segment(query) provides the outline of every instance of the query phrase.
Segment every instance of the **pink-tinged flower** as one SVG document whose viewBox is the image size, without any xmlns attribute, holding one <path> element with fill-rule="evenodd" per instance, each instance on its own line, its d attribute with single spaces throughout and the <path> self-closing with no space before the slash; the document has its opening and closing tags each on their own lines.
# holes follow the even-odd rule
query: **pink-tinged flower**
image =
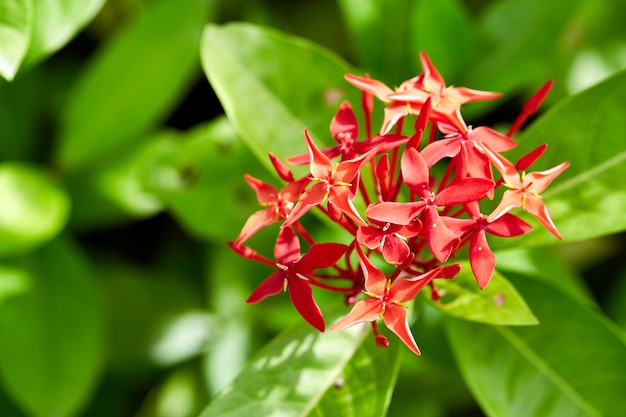
<svg viewBox="0 0 626 417">
<path fill-rule="evenodd" d="M 526 174 L 525 172 L 519 173 L 516 167 L 509 161 L 498 153 L 486 147 L 486 154 L 501 174 L 505 186 L 509 189 L 504 192 L 501 202 L 488 217 L 488 222 L 493 222 L 514 208 L 519 207 L 523 208 L 537 219 L 544 227 L 558 238 L 562 238 L 552 220 L 540 194 L 548 187 L 551 182 L 569 166 L 569 162 L 564 162 L 548 170 Z"/>
<path fill-rule="evenodd" d="M 368 297 L 357 302 L 349 313 L 330 328 L 331 331 L 338 331 L 363 322 L 371 322 L 382 318 L 386 326 L 392 331 L 416 354 L 420 355 L 419 349 L 411 333 L 408 323 L 404 303 L 413 300 L 425 285 L 430 283 L 441 272 L 442 266 L 413 278 L 398 279 L 394 282 L 388 279 L 383 272 L 375 268 L 357 245 L 357 254 L 365 280 L 365 293 Z"/>
<path fill-rule="evenodd" d="M 521 235 L 530 231 L 532 227 L 521 219 L 509 213 L 505 214 L 491 223 L 487 220 L 487 216 L 480 213 L 478 202 L 473 202 L 466 205 L 466 209 L 471 218 L 469 219 L 462 219 L 446 217 L 444 221 L 448 228 L 452 230 L 456 235 L 463 236 L 469 235 L 469 246 L 468 251 L 471 268 L 479 286 L 482 289 L 486 287 L 492 278 L 495 268 L 495 257 L 488 244 L 486 237 L 486 232 L 501 237 L 512 237 Z"/>
<path fill-rule="evenodd" d="M 348 246 L 337 243 L 322 243 L 312 245 L 306 254 L 301 255 L 299 238 L 291 228 L 282 228 L 279 233 L 274 250 L 276 262 L 275 266 L 278 270 L 265 279 L 253 292 L 248 299 L 246 303 L 255 303 L 283 291 L 288 291 L 293 305 L 303 318 L 318 330 L 323 332 L 325 328 L 324 320 L 321 312 L 313 297 L 310 281 L 313 270 L 321 268 L 327 268 L 335 264 L 346 252 Z"/>
<path fill-rule="evenodd" d="M 358 243 L 372 250 L 375 250 L 382 254 L 385 260 L 389 263 L 395 265 L 400 265 L 408 258 L 411 252 L 406 239 L 416 236 L 420 232 L 421 224 L 418 219 L 406 225 L 399 225 L 374 221 L 370 226 L 361 226 L 357 231 L 356 236 Z"/>
<path fill-rule="evenodd" d="M 287 217 L 291 211 L 295 203 L 302 193 L 308 182 L 307 178 L 291 181 L 280 191 L 272 185 L 246 174 L 244 178 L 250 186 L 255 191 L 258 201 L 262 205 L 267 207 L 252 214 L 245 223 L 236 240 L 234 245 L 241 245 L 252 236 L 261 229 Z"/>
<path fill-rule="evenodd" d="M 428 96 L 426 96 L 422 102 L 411 102 L 401 99 L 395 99 L 389 98 L 395 93 L 401 93 L 407 90 L 413 91 L 413 85 L 418 77 L 413 78 L 402 83 L 395 91 L 380 81 L 372 79 L 368 77 L 362 77 L 350 74 L 345 74 L 344 77 L 347 81 L 364 92 L 376 97 L 388 105 L 384 108 L 384 118 L 380 132 L 383 135 L 387 134 L 400 119 L 410 114 L 418 115 L 420 111 L 421 106 Z"/>
<path fill-rule="evenodd" d="M 382 152 L 398 145 L 406 141 L 407 137 L 401 135 L 389 134 L 383 136 L 379 135 L 364 141 L 358 141 L 358 123 L 353 110 L 348 102 L 344 101 L 331 122 L 330 127 L 330 132 L 337 145 L 320 150 L 330 159 L 340 156 L 342 161 L 356 158 L 359 155 L 367 152 L 377 146 L 381 147 L 378 151 Z M 294 165 L 302 165 L 310 163 L 310 157 L 309 152 L 286 158 L 287 162 Z"/>
<path fill-rule="evenodd" d="M 459 127 L 466 126 L 459 111 L 461 105 L 467 103 L 494 99 L 501 97 L 500 93 L 489 92 L 471 89 L 463 87 L 447 87 L 443 78 L 428 57 L 426 53 L 422 51 L 420 54 L 420 59 L 423 69 L 423 73 L 416 79 L 411 88 L 406 88 L 402 91 L 395 92 L 388 95 L 388 99 L 411 103 L 423 103 L 428 97 L 432 97 L 432 109 L 435 115 L 439 116 L 436 120 L 445 120 L 454 125 Z"/>
<path fill-rule="evenodd" d="M 357 158 L 341 162 L 333 166 L 331 160 L 316 146 L 305 129 L 305 138 L 309 152 L 310 162 L 311 181 L 315 184 L 305 191 L 294 207 L 282 227 L 287 227 L 295 222 L 311 208 L 328 199 L 329 209 L 346 215 L 359 224 L 365 224 L 352 202 L 356 194 L 359 178 L 359 171 L 364 164 L 377 153 L 378 148 L 373 149 Z"/>
<path fill-rule="evenodd" d="M 418 150 L 414 148 L 407 148 L 403 154 L 401 164 L 402 175 L 406 185 L 422 200 L 417 202 L 402 203 L 394 202 L 381 202 L 368 207 L 366 214 L 370 219 L 402 225 L 407 225 L 422 213 L 422 232 L 432 253 L 439 262 L 445 262 L 455 248 L 455 244 L 459 238 L 446 226 L 438 212 L 438 207 L 452 206 L 482 199 L 493 188 L 494 182 L 483 178 L 466 178 L 456 179 L 436 194 L 430 190 L 430 179 L 428 165 Z"/>
</svg>

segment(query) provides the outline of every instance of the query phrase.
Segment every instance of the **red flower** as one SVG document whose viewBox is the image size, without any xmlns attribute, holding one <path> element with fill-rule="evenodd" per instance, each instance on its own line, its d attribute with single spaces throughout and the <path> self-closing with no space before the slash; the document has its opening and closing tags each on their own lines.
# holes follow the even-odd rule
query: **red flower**
<svg viewBox="0 0 626 417">
<path fill-rule="evenodd" d="M 310 161 L 311 182 L 316 182 L 313 186 L 305 191 L 285 221 L 283 228 L 291 225 L 307 212 L 312 207 L 320 204 L 328 198 L 328 204 L 341 213 L 345 214 L 360 225 L 365 223 L 352 203 L 358 186 L 360 168 L 377 152 L 378 148 L 373 149 L 357 158 L 341 162 L 334 166 L 329 158 L 319 150 L 310 137 L 307 130 L 305 130 L 305 138 L 309 151 Z"/>
<path fill-rule="evenodd" d="M 287 184 L 282 191 L 278 191 L 275 187 L 251 176 L 246 174 L 244 177 L 250 186 L 256 193 L 259 203 L 267 208 L 257 211 L 250 216 L 244 225 L 235 242 L 235 245 L 241 245 L 259 230 L 264 227 L 268 226 L 287 217 L 291 211 L 296 201 L 302 193 L 308 182 L 307 178 L 292 181 Z"/>
<path fill-rule="evenodd" d="M 469 247 L 468 251 L 471 268 L 479 286 L 482 289 L 486 287 L 492 278 L 495 268 L 495 257 L 488 244 L 486 237 L 486 232 L 501 237 L 512 237 L 521 235 L 530 231 L 532 227 L 521 219 L 509 213 L 505 214 L 491 223 L 487 219 L 487 217 L 479 212 L 479 207 L 477 202 L 471 202 L 466 205 L 467 211 L 471 217 L 471 219 L 444 218 L 445 225 L 458 236 L 464 236 L 469 235 Z"/>
<path fill-rule="evenodd" d="M 436 194 L 430 190 L 430 178 L 427 163 L 417 149 L 411 147 L 405 150 L 401 163 L 402 174 L 406 184 L 422 201 L 406 203 L 386 202 L 378 203 L 367 208 L 366 214 L 369 218 L 384 222 L 406 225 L 423 212 L 422 223 L 422 231 L 435 258 L 440 262 L 445 262 L 455 247 L 454 242 L 460 239 L 446 225 L 439 214 L 438 207 L 457 205 L 479 200 L 485 196 L 493 187 L 493 182 L 483 178 L 465 178 L 455 180 Z"/>
<path fill-rule="evenodd" d="M 421 224 L 418 219 L 406 225 L 399 225 L 374 221 L 371 226 L 361 226 L 357 231 L 356 236 L 358 243 L 372 250 L 376 250 L 381 253 L 387 262 L 394 265 L 400 265 L 407 259 L 411 252 L 406 240 L 417 235 L 421 228 Z"/>
<path fill-rule="evenodd" d="M 335 264 L 346 252 L 348 246 L 337 243 L 324 243 L 312 245 L 306 254 L 301 255 L 300 244 L 297 236 L 291 228 L 282 228 L 278 236 L 274 250 L 277 271 L 264 280 L 253 292 L 248 299 L 247 303 L 255 303 L 285 290 L 289 292 L 290 298 L 295 308 L 305 320 L 318 330 L 323 332 L 325 327 L 323 316 L 317 304 L 313 298 L 310 281 L 313 270 L 321 268 L 327 268 Z"/>
<path fill-rule="evenodd" d="M 420 355 L 419 349 L 410 331 L 405 310 L 404 303 L 414 299 L 424 286 L 430 283 L 432 279 L 439 275 L 443 267 L 437 268 L 426 273 L 413 278 L 398 279 L 392 283 L 382 272 L 372 265 L 370 261 L 357 245 L 357 254 L 365 279 L 365 294 L 369 297 L 357 302 L 349 313 L 330 328 L 331 331 L 338 331 L 362 322 L 370 322 L 382 318 L 386 326 L 391 330 L 416 354 Z"/>
<path fill-rule="evenodd" d="M 501 174 L 505 185 L 509 189 L 504 192 L 501 201 L 494 211 L 488 216 L 488 221 L 493 222 L 514 208 L 518 207 L 522 207 L 542 223 L 543 226 L 558 238 L 561 239 L 561 235 L 556 228 L 542 199 L 540 193 L 544 191 L 554 179 L 564 171 L 569 166 L 569 162 L 564 162 L 548 170 L 539 172 L 534 172 L 527 174 L 523 172 L 520 174 L 515 166 L 500 154 L 486 147 L 486 154 Z"/>
<path fill-rule="evenodd" d="M 463 87 L 447 87 L 443 78 L 432 63 L 425 52 L 420 52 L 420 60 L 423 68 L 423 72 L 412 84 L 412 88 L 406 88 L 401 91 L 395 92 L 387 96 L 388 99 L 409 103 L 424 103 L 428 97 L 432 97 L 432 109 L 437 121 L 443 120 L 463 130 L 465 123 L 461 117 L 459 110 L 461 105 L 470 102 L 489 100 L 501 97 L 500 93 L 489 92 L 476 90 Z"/>
</svg>

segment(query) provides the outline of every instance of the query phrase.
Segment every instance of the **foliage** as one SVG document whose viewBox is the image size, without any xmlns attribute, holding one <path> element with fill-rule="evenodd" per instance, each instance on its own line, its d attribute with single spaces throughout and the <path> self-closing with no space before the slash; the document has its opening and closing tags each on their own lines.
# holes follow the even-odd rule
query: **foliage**
<svg viewBox="0 0 626 417">
<path fill-rule="evenodd" d="M 626 269 L 623 263 L 626 191 L 622 180 L 626 153 L 622 104 L 626 100 L 625 39 L 621 28 L 624 6 L 621 1 L 409 0 L 333 0 L 300 2 L 195 0 L 5 0 L 0 6 L 0 377 L 0 415 L 9 417 L 82 416 L 213 416 L 268 415 L 295 416 L 407 415 L 442 416 L 624 416 L 622 389 L 626 384 Z M 370 324 L 322 334 L 299 316 L 282 291 L 258 304 L 245 304 L 253 289 L 276 271 L 275 263 L 259 264 L 243 260 L 225 244 L 235 240 L 250 215 L 261 210 L 251 185 L 280 185 L 269 151 L 281 159 L 336 145 L 327 129 L 345 101 L 351 102 L 362 139 L 382 125 L 384 103 L 376 101 L 370 122 L 361 110 L 361 92 L 344 79 L 344 74 L 364 75 L 393 87 L 424 71 L 423 50 L 449 84 L 502 93 L 504 98 L 463 105 L 463 121 L 506 133 L 520 113 L 531 117 L 513 137 L 517 146 L 502 155 L 513 162 L 545 143 L 549 146 L 528 171 L 545 171 L 568 160 L 569 164 L 541 195 L 557 231 L 537 212 L 514 209 L 509 214 L 521 217 L 535 230 L 514 238 L 487 237 L 497 267 L 488 285 L 472 274 L 472 251 L 459 249 L 448 263 L 462 265 L 456 278 L 380 288 L 381 277 L 393 275 L 393 268 L 374 252 L 355 252 L 349 232 L 309 206 L 297 221 L 308 233 L 326 268 L 341 258 L 340 268 L 372 274 L 364 289 L 378 297 L 426 288 L 405 310 L 422 355 L 415 357 L 397 337 L 381 325 L 375 346 Z M 275 224 L 252 232 L 237 252 L 253 259 L 242 247 L 258 248 L 259 256 L 270 257 L 278 234 L 293 249 L 293 237 Z M 352 309 L 316 287 L 312 293 L 329 327 Z M 304 243 L 301 258 L 279 252 L 279 259 L 300 275 L 314 272 Z M 524 105 L 547 80 L 554 80 L 550 94 L 532 116 Z M 403 168 L 399 153 L 395 171 L 424 175 L 412 150 Z M 496 152 L 485 151 L 496 168 L 494 180 L 513 178 Z M 417 117 L 409 113 L 404 120 L 399 148 L 404 151 Z M 369 173 L 370 161 L 362 161 L 364 189 L 372 191 L 381 177 Z M 495 210 L 502 193 L 496 190 L 495 198 L 477 197 L 485 214 Z M 289 165 L 296 179 L 307 175 L 310 167 Z M 365 214 L 368 201 L 355 200 L 355 212 Z M 446 167 L 437 164 L 429 175 L 440 179 Z M 406 189 L 396 195 L 405 203 L 414 190 Z M 437 135 L 434 123 L 421 142 Z M 440 255 L 436 246 L 421 253 Z"/>
</svg>

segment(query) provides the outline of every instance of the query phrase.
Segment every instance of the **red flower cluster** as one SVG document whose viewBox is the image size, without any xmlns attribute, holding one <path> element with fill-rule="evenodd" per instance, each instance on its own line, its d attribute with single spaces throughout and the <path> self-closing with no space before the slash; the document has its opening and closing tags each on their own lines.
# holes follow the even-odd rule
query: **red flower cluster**
<svg viewBox="0 0 626 417">
<path fill-rule="evenodd" d="M 465 247 L 479 287 L 484 288 L 489 282 L 495 269 L 495 258 L 488 245 L 486 233 L 502 237 L 518 236 L 531 230 L 531 226 L 510 211 L 521 206 L 557 237 L 561 238 L 540 195 L 553 180 L 569 166 L 568 161 L 543 172 L 523 173 L 545 151 L 545 144 L 513 164 L 500 153 L 517 146 L 511 137 L 529 116 L 536 111 L 551 86 L 550 81 L 530 99 L 506 135 L 489 128 L 467 126 L 461 115 L 460 104 L 497 98 L 500 94 L 447 86 L 425 53 L 421 53 L 423 74 L 403 82 L 396 91 L 366 76 L 345 75 L 346 80 L 362 91 L 366 138 L 360 141 L 357 119 L 349 103 L 344 101 L 330 124 L 330 133 L 338 145 L 320 150 L 305 129 L 304 135 L 308 153 L 287 158 L 287 162 L 294 165 L 309 164 L 310 174 L 296 179 L 289 168 L 271 153 L 270 158 L 280 178 L 286 183 L 282 190 L 250 176 L 245 177 L 265 208 L 251 215 L 231 247 L 242 256 L 277 269 L 253 291 L 247 302 L 253 303 L 287 290 L 294 306 L 304 319 L 320 331 L 326 330 L 323 316 L 313 297 L 313 287 L 340 293 L 354 306 L 350 312 L 330 328 L 334 332 L 362 322 L 371 322 L 378 346 L 387 346 L 389 341 L 377 331 L 379 318 L 416 354 L 420 353 L 408 325 L 405 307 L 428 284 L 434 297 L 438 297 L 434 278 L 453 279 L 460 270 L 459 264 L 445 264 Z M 352 237 L 349 244 L 317 243 L 299 220 L 312 209 L 317 210 L 344 229 Z M 274 247 L 274 260 L 243 244 L 259 230 L 282 221 Z M 385 103 L 384 120 L 379 134 L 372 134 L 373 96 Z M 492 213 L 482 214 L 480 202 L 494 197 L 501 186 L 507 188 Z M 418 116 L 410 135 L 403 134 L 403 121 L 409 114 Z M 302 255 L 301 239 L 307 244 L 308 250 Z M 501 176 L 496 180 L 493 175 L 494 166 Z"/>
</svg>

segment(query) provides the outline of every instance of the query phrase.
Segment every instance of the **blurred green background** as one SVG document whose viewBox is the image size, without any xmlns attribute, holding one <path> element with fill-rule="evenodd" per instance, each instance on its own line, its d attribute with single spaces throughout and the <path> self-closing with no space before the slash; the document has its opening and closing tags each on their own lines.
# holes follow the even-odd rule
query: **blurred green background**
<svg viewBox="0 0 626 417">
<path fill-rule="evenodd" d="M 244 172 L 273 182 L 273 178 L 223 114 L 222 106 L 203 72 L 200 59 L 200 37 L 205 24 L 241 21 L 263 25 L 316 42 L 345 60 L 345 66 L 394 86 L 421 72 L 418 53 L 425 49 L 449 84 L 504 93 L 504 100 L 468 107 L 465 118 L 476 125 L 505 126 L 515 118 L 526 99 L 549 78 L 556 82 L 546 105 L 580 91 L 626 67 L 626 2 L 619 0 L 490 0 L 300 0 L 112 0 L 67 2 L 67 22 L 54 14 L 56 2 L 33 1 L 36 32 L 13 81 L 0 81 L 0 416 L 180 417 L 197 415 L 219 389 L 234 377 L 253 353 L 280 331 L 301 321 L 284 298 L 276 297 L 259 305 L 247 306 L 244 299 L 269 271 L 239 259 L 226 246 L 258 204 L 243 179 Z M 461 379 L 436 316 L 426 310 L 418 338 L 429 353 L 423 358 L 404 357 L 389 415 L 450 416 L 483 415 Z M 554 255 L 565 261 L 604 311 L 626 330 L 626 309 L 618 296 L 625 293 L 624 234 L 558 246 Z M 7 0 L 0 7 L 0 28 L 14 6 L 21 1 Z M 270 229 L 254 237 L 252 246 L 260 247 L 274 237 Z M 326 127 L 336 107 L 322 108 L 317 123 Z M 11 39 L 0 29 L 1 44 Z M 416 393 L 415 380 L 427 381 Z"/>
</svg>

